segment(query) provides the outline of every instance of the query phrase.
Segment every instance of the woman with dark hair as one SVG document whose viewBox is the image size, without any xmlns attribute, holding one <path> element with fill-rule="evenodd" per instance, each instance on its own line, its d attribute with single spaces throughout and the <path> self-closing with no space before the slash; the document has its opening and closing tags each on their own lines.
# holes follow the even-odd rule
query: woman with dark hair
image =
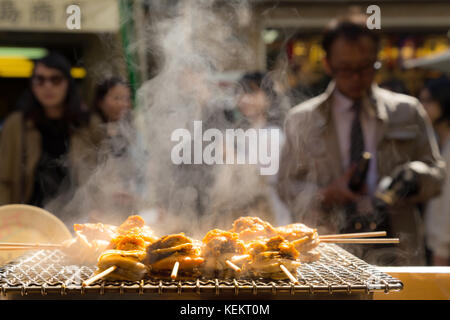
<svg viewBox="0 0 450 320">
<path fill-rule="evenodd" d="M 420 93 L 420 99 L 426 110 L 435 130 L 438 140 L 442 156 L 447 163 L 446 172 L 447 180 L 445 182 L 440 196 L 431 200 L 427 206 L 425 218 L 426 236 L 427 247 L 431 252 L 431 264 L 436 265 L 446 266 L 450 265 L 450 180 L 449 182 L 450 174 L 450 80 L 446 76 L 428 81 Z"/>
<path fill-rule="evenodd" d="M 74 176 L 79 184 L 86 182 L 95 168 L 110 156 L 119 156 L 125 153 L 126 145 L 126 137 L 122 134 L 131 132 L 131 91 L 129 86 L 126 81 L 119 77 L 111 77 L 104 80 L 97 85 L 94 95 L 91 114 L 88 126 L 85 129 L 78 131 L 74 137 L 74 147 L 71 157 L 75 164 L 73 170 Z"/>
<path fill-rule="evenodd" d="M 93 110 L 100 116 L 104 123 L 109 122 L 117 122 L 125 116 L 126 117 L 131 109 L 131 91 L 127 82 L 119 77 L 112 77 L 106 79 L 97 86 L 93 103 Z"/>
<path fill-rule="evenodd" d="M 249 123 L 251 127 L 260 128 L 267 126 L 274 126 L 281 127 L 283 123 L 283 116 L 288 107 L 284 105 L 281 96 L 276 92 L 275 83 L 270 76 L 260 72 L 251 72 L 243 75 L 238 83 L 239 96 L 237 108 L 240 113 L 244 118 Z"/>
<path fill-rule="evenodd" d="M 20 110 L 10 115 L 5 122 L 0 142 L 0 204 L 21 203 L 43 206 L 46 201 L 64 191 L 64 186 L 68 187 L 68 168 L 64 160 L 71 146 L 71 138 L 75 130 L 80 128 L 87 122 L 87 116 L 76 88 L 75 82 L 70 73 L 71 67 L 67 59 L 56 53 L 52 53 L 35 62 L 29 89 L 19 104 Z"/>
</svg>

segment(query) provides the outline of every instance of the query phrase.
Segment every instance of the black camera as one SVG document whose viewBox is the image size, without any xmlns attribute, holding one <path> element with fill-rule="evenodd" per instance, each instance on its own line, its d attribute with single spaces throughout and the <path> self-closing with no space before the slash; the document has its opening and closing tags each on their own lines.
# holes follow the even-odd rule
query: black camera
<svg viewBox="0 0 450 320">
<path fill-rule="evenodd" d="M 408 167 L 403 167 L 391 176 L 384 177 L 379 183 L 377 192 L 375 194 L 375 207 L 384 207 L 391 206 L 397 203 L 400 199 L 410 197 L 418 193 L 419 190 L 418 175 L 412 168 Z"/>
</svg>

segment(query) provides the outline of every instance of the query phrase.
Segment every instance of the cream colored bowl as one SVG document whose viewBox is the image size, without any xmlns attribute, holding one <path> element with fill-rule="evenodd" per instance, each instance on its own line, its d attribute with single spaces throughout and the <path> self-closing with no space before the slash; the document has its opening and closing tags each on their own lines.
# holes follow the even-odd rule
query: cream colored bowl
<svg viewBox="0 0 450 320">
<path fill-rule="evenodd" d="M 14 204 L 12 205 L 0 206 L 0 242 L 39 243 L 59 243 L 72 237 L 71 233 L 62 221 L 49 212 L 41 208 L 28 205 Z M 22 250 L 14 251 L 0 251 L 0 266 L 15 259 L 27 251 Z"/>
</svg>

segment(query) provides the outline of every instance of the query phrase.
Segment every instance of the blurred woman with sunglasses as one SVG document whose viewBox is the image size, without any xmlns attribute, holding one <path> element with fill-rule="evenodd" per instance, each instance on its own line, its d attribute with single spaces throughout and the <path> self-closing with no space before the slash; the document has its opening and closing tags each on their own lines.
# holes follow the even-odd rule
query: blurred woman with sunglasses
<svg viewBox="0 0 450 320">
<path fill-rule="evenodd" d="M 87 124 L 87 113 L 84 109 L 73 78 L 70 73 L 71 67 L 69 62 L 62 56 L 56 53 L 52 53 L 35 62 L 29 89 L 19 103 L 19 111 L 13 113 L 5 121 L 0 140 L 0 205 L 11 203 L 23 203 L 39 206 L 43 206 L 51 199 L 68 189 L 69 183 L 69 174 L 66 157 L 71 146 L 71 138 L 75 130 Z"/>
</svg>

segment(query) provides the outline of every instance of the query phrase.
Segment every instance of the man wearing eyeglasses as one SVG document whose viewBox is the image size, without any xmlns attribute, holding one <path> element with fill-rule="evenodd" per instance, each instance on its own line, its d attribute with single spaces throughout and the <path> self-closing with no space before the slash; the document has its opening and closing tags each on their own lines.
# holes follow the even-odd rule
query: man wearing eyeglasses
<svg viewBox="0 0 450 320">
<path fill-rule="evenodd" d="M 294 220 L 311 224 L 323 232 L 341 233 L 386 230 L 389 237 L 400 237 L 400 245 L 373 248 L 366 250 L 354 244 L 351 251 L 371 263 L 391 265 L 424 265 L 423 224 L 417 207 L 439 193 L 444 176 L 444 163 L 441 159 L 429 121 L 422 106 L 415 98 L 379 88 L 374 82 L 377 65 L 378 35 L 366 27 L 366 15 L 353 14 L 333 21 L 325 31 L 322 44 L 326 54 L 324 62 L 325 71 L 333 78 L 325 93 L 304 102 L 290 110 L 285 123 L 286 142 L 281 157 L 279 180 L 279 193 L 291 210 Z M 380 183 L 384 177 L 395 179 L 401 176 L 410 171 L 415 178 L 413 188 L 391 203 L 382 212 L 373 206 L 375 196 L 380 189 Z M 363 182 L 357 189 L 349 187 L 350 180 L 357 172 L 357 164 L 364 152 L 370 152 L 371 158 Z"/>
</svg>

